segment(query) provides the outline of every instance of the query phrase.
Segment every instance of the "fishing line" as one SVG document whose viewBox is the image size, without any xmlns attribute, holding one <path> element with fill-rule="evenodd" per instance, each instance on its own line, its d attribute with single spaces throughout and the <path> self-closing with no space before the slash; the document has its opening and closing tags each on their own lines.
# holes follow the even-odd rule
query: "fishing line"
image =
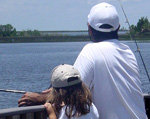
<svg viewBox="0 0 150 119">
<path fill-rule="evenodd" d="M 133 40 L 131 32 L 131 27 L 129 21 L 125 12 L 122 4 L 121 5 L 121 0 L 118 0 L 118 1 L 120 4 L 120 6 L 126 19 L 126 23 L 128 24 L 129 29 L 130 39 L 134 41 L 136 45 L 137 51 L 139 54 L 142 62 L 147 76 L 150 82 L 150 77 L 147 70 L 146 66 L 141 53 L 140 50 L 140 49 L 137 43 L 136 39 Z"/>
</svg>

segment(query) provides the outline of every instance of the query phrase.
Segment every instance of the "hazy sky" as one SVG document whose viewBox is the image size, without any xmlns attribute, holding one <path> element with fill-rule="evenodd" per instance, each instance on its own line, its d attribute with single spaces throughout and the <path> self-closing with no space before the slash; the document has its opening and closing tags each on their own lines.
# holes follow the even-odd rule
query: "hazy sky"
<svg viewBox="0 0 150 119">
<path fill-rule="evenodd" d="M 0 0 L 0 24 L 2 25 L 6 24 L 10 24 L 14 26 L 17 30 L 17 31 L 22 30 L 26 30 L 28 29 L 35 30 L 33 29 L 42 30 L 87 30 L 87 16 L 92 6 L 98 3 L 103 2 L 107 2 L 114 5 L 116 7 L 119 14 L 121 27 L 129 28 L 125 22 L 126 21 L 118 0 Z M 139 18 L 143 17 L 147 17 L 150 22 L 150 0 L 120 0 L 128 17 L 130 24 L 136 24 Z"/>
</svg>

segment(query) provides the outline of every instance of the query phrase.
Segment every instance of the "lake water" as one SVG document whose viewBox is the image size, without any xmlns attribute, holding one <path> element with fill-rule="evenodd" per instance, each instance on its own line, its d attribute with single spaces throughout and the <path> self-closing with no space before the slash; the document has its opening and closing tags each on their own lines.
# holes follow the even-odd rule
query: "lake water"
<svg viewBox="0 0 150 119">
<path fill-rule="evenodd" d="M 56 42 L 52 43 L 20 43 L 4 44 L 0 44 L 0 89 L 11 89 L 28 91 L 32 91 L 37 92 L 47 89 L 49 86 L 49 79 L 51 70 L 57 65 L 66 63 L 69 64 L 73 64 L 76 58 L 83 47 L 84 45 L 88 43 L 88 42 Z M 18 99 L 23 95 L 21 94 L 12 93 L 4 92 L 0 92 L 0 109 L 13 107 L 17 107 L 17 103 Z M 137 57 L 140 68 L 142 87 L 143 92 L 146 93 L 150 92 L 150 84 L 148 79 L 145 73 L 145 71 L 138 53 L 136 50 L 135 43 L 131 42 L 123 42 L 128 45 L 129 45 Z M 138 43 L 148 71 L 150 70 L 150 43 Z"/>
</svg>

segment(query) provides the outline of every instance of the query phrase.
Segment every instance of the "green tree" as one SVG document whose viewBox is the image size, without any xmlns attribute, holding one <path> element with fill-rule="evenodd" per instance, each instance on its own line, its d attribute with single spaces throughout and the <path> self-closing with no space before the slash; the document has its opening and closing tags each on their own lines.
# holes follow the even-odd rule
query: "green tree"
<svg viewBox="0 0 150 119">
<path fill-rule="evenodd" d="M 142 34 L 140 33 L 150 32 L 150 23 L 147 17 L 141 17 L 141 20 L 140 18 L 137 24 L 137 26 L 135 30 L 139 33 Z"/>
<path fill-rule="evenodd" d="M 0 37 L 4 36 L 3 35 L 2 31 L 3 27 L 4 26 L 0 25 Z"/>
<path fill-rule="evenodd" d="M 131 25 L 130 28 L 131 35 L 132 33 L 133 35 L 136 34 L 136 29 L 137 29 L 135 25 Z"/>
<path fill-rule="evenodd" d="M 15 28 L 10 24 L 6 24 L 8 25 L 0 25 L 0 36 L 2 37 L 15 36 L 16 36 L 16 32 L 17 33 Z"/>
<path fill-rule="evenodd" d="M 32 34 L 32 30 L 27 30 L 26 33 L 27 36 L 34 36 Z"/>
<path fill-rule="evenodd" d="M 18 36 L 25 36 L 25 31 L 20 31 L 19 33 L 18 31 Z"/>
<path fill-rule="evenodd" d="M 38 30 L 34 30 L 33 33 L 34 36 L 41 36 L 40 32 Z"/>
<path fill-rule="evenodd" d="M 27 29 L 25 32 L 25 30 L 18 32 L 16 30 L 11 24 L 6 24 L 8 25 L 0 25 L 0 37 L 4 37 L 19 36 L 41 36 L 40 32 L 37 30 L 31 31 L 33 30 Z"/>
<path fill-rule="evenodd" d="M 40 32 L 37 30 L 31 31 L 33 30 L 28 29 L 28 30 L 25 31 L 25 30 L 18 33 L 18 36 L 27 36 L 25 37 L 32 36 L 41 36 Z"/>
<path fill-rule="evenodd" d="M 17 32 L 15 28 L 11 31 L 11 36 L 16 36 L 17 34 Z"/>
<path fill-rule="evenodd" d="M 136 34 L 141 35 L 150 34 L 150 23 L 147 17 L 141 17 L 137 23 L 136 27 L 135 25 L 131 25 L 130 28 L 132 34 L 135 35 Z"/>
</svg>

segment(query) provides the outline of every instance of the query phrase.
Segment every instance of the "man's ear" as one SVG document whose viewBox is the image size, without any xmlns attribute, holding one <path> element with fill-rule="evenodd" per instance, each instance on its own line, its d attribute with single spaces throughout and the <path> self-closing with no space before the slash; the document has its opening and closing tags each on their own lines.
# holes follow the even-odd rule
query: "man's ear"
<svg viewBox="0 0 150 119">
<path fill-rule="evenodd" d="M 89 23 L 88 24 L 88 32 L 91 37 L 92 33 Z"/>
<path fill-rule="evenodd" d="M 92 30 L 91 31 L 91 27 L 88 23 L 88 31 L 89 37 L 92 42 L 96 42 L 95 41 Z"/>
</svg>

